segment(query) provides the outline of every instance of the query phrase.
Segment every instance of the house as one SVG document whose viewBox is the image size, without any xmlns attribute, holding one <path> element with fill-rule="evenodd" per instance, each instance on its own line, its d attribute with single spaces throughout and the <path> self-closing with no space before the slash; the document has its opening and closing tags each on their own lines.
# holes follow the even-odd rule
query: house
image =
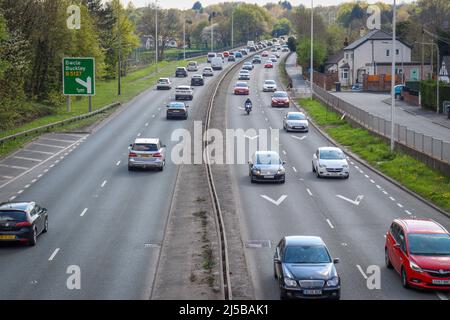
<svg viewBox="0 0 450 320">
<path fill-rule="evenodd" d="M 380 73 L 379 66 L 388 64 L 392 62 L 392 35 L 382 30 L 372 30 L 357 40 L 351 43 L 344 48 L 344 63 L 339 67 L 343 76 L 348 75 L 348 84 L 362 83 L 364 74 L 372 75 L 385 74 L 386 70 L 383 68 L 383 73 Z M 408 44 L 399 39 L 396 39 L 396 61 L 398 61 L 398 65 L 411 63 L 411 51 L 412 47 Z M 396 73 L 404 73 L 400 66 L 396 68 Z M 421 64 L 414 64 L 420 66 Z"/>
<path fill-rule="evenodd" d="M 439 74 L 439 80 L 448 83 L 450 83 L 450 56 L 443 56 L 442 63 L 440 67 Z"/>
</svg>

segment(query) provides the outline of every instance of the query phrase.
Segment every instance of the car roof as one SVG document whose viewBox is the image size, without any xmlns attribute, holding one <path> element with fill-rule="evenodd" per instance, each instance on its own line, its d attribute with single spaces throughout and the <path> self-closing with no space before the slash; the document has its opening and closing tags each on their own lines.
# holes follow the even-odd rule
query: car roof
<svg viewBox="0 0 450 320">
<path fill-rule="evenodd" d="M 13 210 L 29 212 L 34 208 L 35 204 L 35 202 L 8 202 L 0 204 L 0 211 Z"/>
<path fill-rule="evenodd" d="M 167 80 L 167 81 L 171 79 L 167 78 L 159 78 L 159 80 Z"/>
<path fill-rule="evenodd" d="M 299 111 L 295 112 L 288 112 L 287 115 L 296 114 L 306 115 L 302 112 L 297 112 Z"/>
<path fill-rule="evenodd" d="M 138 138 L 133 142 L 136 144 L 157 144 L 159 142 L 159 138 Z"/>
<path fill-rule="evenodd" d="M 266 79 L 265 82 L 270 82 L 268 81 L 272 82 L 276 82 L 274 80 L 270 79 Z"/>
<path fill-rule="evenodd" d="M 191 87 L 187 85 L 180 85 L 175 88 L 177 89 L 191 89 Z"/>
<path fill-rule="evenodd" d="M 288 94 L 284 91 L 278 90 L 280 91 L 275 91 L 274 94 L 281 93 Z"/>
<path fill-rule="evenodd" d="M 397 222 L 402 225 L 407 233 L 432 233 L 447 234 L 448 232 L 444 227 L 435 221 L 431 219 L 421 218 L 409 218 L 405 219 L 396 219 Z"/>
<path fill-rule="evenodd" d="M 204 77 L 200 74 L 195 74 L 191 77 L 197 77 L 202 78 Z"/>
<path fill-rule="evenodd" d="M 343 152 L 342 151 L 340 148 L 336 147 L 319 147 L 318 150 L 321 151 L 325 151 L 329 150 L 330 151 L 335 150 Z"/>
<path fill-rule="evenodd" d="M 288 236 L 284 237 L 286 244 L 286 246 L 293 246 L 312 245 L 325 245 L 325 244 L 321 238 L 317 236 Z"/>
<path fill-rule="evenodd" d="M 248 83 L 247 82 L 239 81 L 240 82 L 236 82 L 236 86 L 246 84 L 244 85 L 248 86 Z"/>
</svg>

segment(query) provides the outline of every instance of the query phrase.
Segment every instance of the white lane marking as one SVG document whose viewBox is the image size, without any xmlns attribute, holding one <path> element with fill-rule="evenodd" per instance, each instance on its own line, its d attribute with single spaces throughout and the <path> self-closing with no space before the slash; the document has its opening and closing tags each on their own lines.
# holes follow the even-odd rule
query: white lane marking
<svg viewBox="0 0 450 320">
<path fill-rule="evenodd" d="M 53 164 L 48 167 L 52 168 L 56 165 L 54 164 Z"/>
<path fill-rule="evenodd" d="M 367 280 L 368 277 L 367 276 L 364 272 L 360 265 L 356 265 L 358 269 L 364 278 L 365 279 Z"/>
<path fill-rule="evenodd" d="M 397 203 L 397 207 L 398 206 L 401 208 L 403 208 L 403 205 L 399 203 Z"/>
<path fill-rule="evenodd" d="M 16 193 L 20 194 L 23 193 L 24 190 L 20 190 Z"/>
<path fill-rule="evenodd" d="M 271 202 L 277 206 L 279 206 L 287 197 L 287 195 L 283 195 L 277 200 L 275 200 L 265 195 L 261 195 L 261 197 L 269 201 L 270 202 Z"/>
<path fill-rule="evenodd" d="M 149 124 L 148 121 L 147 123 L 145 123 L 146 128 Z"/>
<path fill-rule="evenodd" d="M 30 182 L 33 183 L 34 183 L 38 180 L 36 179 L 34 179 Z"/>
<path fill-rule="evenodd" d="M 355 165 L 354 167 L 359 170 L 359 167 Z"/>
<path fill-rule="evenodd" d="M 47 144 L 39 143 L 35 142 L 35 143 L 32 144 L 34 145 L 38 145 L 42 146 L 51 147 L 63 149 L 67 147 L 58 146 Z"/>
<path fill-rule="evenodd" d="M 388 198 L 393 201 L 396 201 L 394 200 L 396 199 L 391 196 Z"/>
<path fill-rule="evenodd" d="M 388 191 L 387 193 L 384 189 L 382 192 L 386 195 L 388 195 Z"/>
<path fill-rule="evenodd" d="M 80 215 L 82 218 L 88 210 L 88 208 L 84 208 L 84 209 Z"/>
<path fill-rule="evenodd" d="M 291 168 L 295 171 L 293 172 L 297 172 L 297 169 L 294 167 Z"/>
<path fill-rule="evenodd" d="M 375 181 L 371 179 L 370 181 L 371 183 L 375 183 Z"/>
<path fill-rule="evenodd" d="M 334 226 L 333 225 L 329 219 L 326 219 L 326 220 L 329 225 L 331 229 L 334 229 Z"/>
<path fill-rule="evenodd" d="M 11 201 L 13 201 L 16 197 L 17 196 L 13 196 L 8 199 Z"/>
<path fill-rule="evenodd" d="M 354 162 L 350 161 L 350 164 L 353 165 L 354 165 Z"/>
<path fill-rule="evenodd" d="M 121 162 L 120 159 L 116 164 L 116 166 L 119 166 Z"/>
<path fill-rule="evenodd" d="M 141 133 L 139 133 L 138 132 L 137 137 L 140 137 L 141 135 Z"/>
<path fill-rule="evenodd" d="M 55 249 L 51 256 L 49 257 L 48 261 L 52 261 L 60 250 L 60 248 L 56 248 L 58 249 Z"/>
<path fill-rule="evenodd" d="M 0 166 L 1 166 L 14 169 L 26 170 L 30 168 L 25 167 L 10 165 L 0 164 Z"/>
<path fill-rule="evenodd" d="M 313 196 L 313 195 L 309 188 L 306 189 L 309 195 L 312 196 Z"/>
<path fill-rule="evenodd" d="M 59 147 L 63 149 L 62 150 L 56 153 L 47 159 L 36 165 L 30 168 L 26 168 L 26 171 L 21 173 L 21 174 L 8 181 L 1 185 L 0 184 L 0 189 L 4 187 L 10 183 L 18 179 L 24 175 L 28 173 L 34 169 L 48 161 L 57 156 L 65 150 L 71 147 L 79 141 L 73 142 L 73 144 L 66 147 Z M 79 140 L 80 141 L 81 140 L 87 138 L 85 137 Z M 45 170 L 48 170 L 43 172 L 47 172 L 49 170 L 47 169 Z"/>
<path fill-rule="evenodd" d="M 291 137 L 297 139 L 298 140 L 302 140 L 306 138 L 306 136 L 299 137 L 292 135 L 291 136 Z"/>
<path fill-rule="evenodd" d="M 367 174 L 363 175 L 367 178 L 369 178 L 369 176 Z"/>
<path fill-rule="evenodd" d="M 24 186 L 24 189 L 26 189 L 30 187 L 30 184 L 28 184 Z"/>
<path fill-rule="evenodd" d="M 376 185 L 377 188 L 380 189 L 381 189 L 381 186 L 380 185 Z"/>
<path fill-rule="evenodd" d="M 155 118 L 155 114 L 154 115 L 153 113 L 152 118 Z"/>
<path fill-rule="evenodd" d="M 448 299 L 443 293 L 437 292 L 436 293 L 436 294 L 439 299 L 447 301 Z"/>
<path fill-rule="evenodd" d="M 14 177 L 8 176 L 0 175 L 0 178 L 8 179 L 12 179 Z"/>
<path fill-rule="evenodd" d="M 75 141 L 72 140 L 65 140 L 61 139 L 47 138 L 40 138 L 40 140 L 56 141 L 59 142 L 71 143 Z"/>
<path fill-rule="evenodd" d="M 268 121 L 268 118 L 265 118 L 265 121 Z"/>
<path fill-rule="evenodd" d="M 412 213 L 410 211 L 406 210 L 405 211 L 408 215 L 412 215 Z"/>
<path fill-rule="evenodd" d="M 271 131 L 273 129 L 270 125 L 269 128 Z"/>
<path fill-rule="evenodd" d="M 44 173 L 46 173 L 50 170 L 48 168 L 44 170 Z"/>
<path fill-rule="evenodd" d="M 44 175 L 42 174 L 40 174 L 36 177 L 39 178 L 40 178 Z"/>
<path fill-rule="evenodd" d="M 53 163 L 56 164 L 57 164 L 61 161 L 59 160 L 57 160 Z"/>
<path fill-rule="evenodd" d="M 65 156 L 61 156 L 60 158 L 61 160 L 64 159 Z"/>
<path fill-rule="evenodd" d="M 106 185 L 107 181 L 108 180 L 104 180 L 101 186 L 102 189 L 105 185 Z"/>
<path fill-rule="evenodd" d="M 49 152 L 40 151 L 28 149 L 23 149 L 23 151 L 38 153 L 43 154 L 49 155 L 53 155 L 55 153 Z"/>
<path fill-rule="evenodd" d="M 286 155 L 286 151 L 284 150 L 282 150 L 282 152 L 285 156 Z"/>
<path fill-rule="evenodd" d="M 355 200 L 352 200 L 341 195 L 336 195 L 336 197 L 338 197 L 353 204 L 358 206 L 364 197 L 363 195 L 358 195 Z"/>
</svg>

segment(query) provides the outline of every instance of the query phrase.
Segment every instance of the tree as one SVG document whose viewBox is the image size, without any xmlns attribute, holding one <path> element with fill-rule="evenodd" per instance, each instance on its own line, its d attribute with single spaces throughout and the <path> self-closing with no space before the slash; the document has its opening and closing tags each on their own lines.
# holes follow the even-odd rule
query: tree
<svg viewBox="0 0 450 320">
<path fill-rule="evenodd" d="M 292 28 L 292 25 L 290 21 L 286 18 L 282 18 L 277 21 L 273 27 L 272 34 L 273 37 L 278 37 L 284 35 L 288 35 L 290 32 Z"/>
<path fill-rule="evenodd" d="M 192 9 L 192 10 L 199 11 L 203 9 L 201 8 L 203 8 L 201 3 L 200 1 L 196 1 L 193 6 Z"/>
<path fill-rule="evenodd" d="M 295 37 L 291 36 L 288 38 L 287 45 L 291 52 L 295 52 L 296 50 L 297 45 L 297 41 Z"/>
<path fill-rule="evenodd" d="M 292 10 L 292 6 L 290 2 L 288 1 L 280 1 L 279 4 L 283 9 L 288 10 Z"/>
<path fill-rule="evenodd" d="M 310 39 L 305 37 L 300 40 L 296 50 L 297 56 L 297 63 L 303 66 L 303 68 L 308 69 L 310 68 L 310 52 L 311 48 L 310 43 Z M 317 68 L 322 65 L 325 60 L 326 56 L 326 47 L 321 41 L 315 40 L 313 46 L 313 68 Z"/>
</svg>

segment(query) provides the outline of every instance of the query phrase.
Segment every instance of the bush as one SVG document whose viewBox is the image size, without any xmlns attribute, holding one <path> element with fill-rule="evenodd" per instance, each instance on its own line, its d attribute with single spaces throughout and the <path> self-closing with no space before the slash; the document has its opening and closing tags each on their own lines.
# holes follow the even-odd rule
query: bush
<svg viewBox="0 0 450 320">
<path fill-rule="evenodd" d="M 435 111 L 436 109 L 436 81 L 427 80 L 429 81 L 421 81 L 420 85 L 421 99 L 421 107 L 428 109 Z M 443 101 L 447 100 L 450 101 L 450 84 L 447 84 L 440 82 L 439 87 L 439 99 L 440 103 L 439 110 L 441 113 L 443 109 Z"/>
</svg>

